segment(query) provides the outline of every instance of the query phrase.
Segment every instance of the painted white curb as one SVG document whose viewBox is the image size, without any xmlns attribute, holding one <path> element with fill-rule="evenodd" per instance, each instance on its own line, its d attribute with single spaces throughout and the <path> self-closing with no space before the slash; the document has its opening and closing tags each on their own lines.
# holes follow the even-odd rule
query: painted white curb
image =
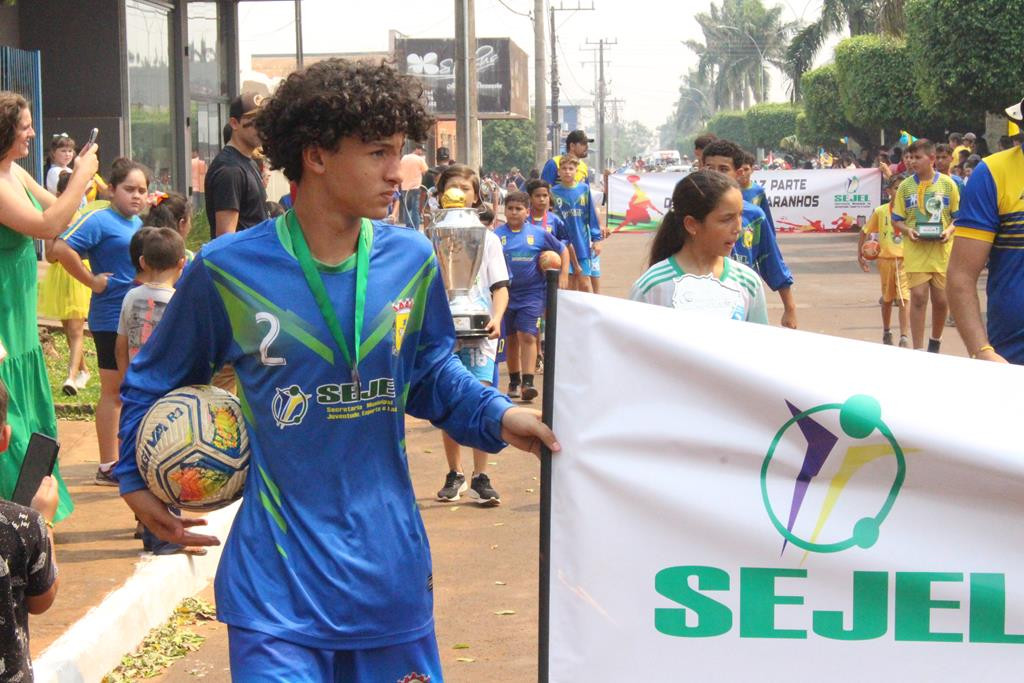
<svg viewBox="0 0 1024 683">
<path fill-rule="evenodd" d="M 120 663 L 122 657 L 135 649 L 151 629 L 164 623 L 182 600 L 203 590 L 214 576 L 221 556 L 222 546 L 210 547 L 206 556 L 176 555 L 146 558 L 137 565 L 135 571 L 124 584 L 106 596 L 103 601 L 75 623 L 33 662 L 36 683 L 97 683 Z M 199 530 L 225 541 L 239 504 L 234 504 L 206 515 L 207 527 Z"/>
</svg>

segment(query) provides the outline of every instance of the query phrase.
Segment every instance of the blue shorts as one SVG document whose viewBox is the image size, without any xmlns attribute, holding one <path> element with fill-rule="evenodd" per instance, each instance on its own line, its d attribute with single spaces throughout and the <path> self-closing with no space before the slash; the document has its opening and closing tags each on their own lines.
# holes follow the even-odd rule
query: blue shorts
<svg viewBox="0 0 1024 683">
<path fill-rule="evenodd" d="M 507 333 L 525 332 L 534 336 L 539 336 L 539 326 L 544 314 L 544 303 L 541 299 L 537 301 L 517 303 L 514 308 L 510 305 L 506 312 L 503 320 Z"/>
<path fill-rule="evenodd" d="M 580 264 L 581 270 L 583 275 L 591 277 L 600 277 L 600 265 L 599 256 L 595 256 L 588 259 L 578 259 Z M 575 274 L 575 270 L 570 262 L 569 270 L 570 274 Z"/>
<path fill-rule="evenodd" d="M 414 641 L 397 645 L 361 650 L 326 650 L 310 648 L 252 630 L 228 626 L 231 680 L 249 683 L 314 683 L 364 681 L 410 681 L 438 683 L 443 679 L 435 635 L 431 634 Z"/>
<path fill-rule="evenodd" d="M 462 363 L 471 373 L 477 380 L 493 384 L 496 373 L 496 361 L 490 358 L 481 348 L 472 346 L 459 349 L 456 354 Z"/>
</svg>

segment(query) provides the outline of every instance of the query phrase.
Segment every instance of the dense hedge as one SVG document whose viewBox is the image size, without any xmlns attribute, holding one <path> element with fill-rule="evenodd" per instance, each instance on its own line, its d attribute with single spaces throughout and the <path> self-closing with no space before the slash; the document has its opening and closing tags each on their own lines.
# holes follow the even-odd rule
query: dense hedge
<svg viewBox="0 0 1024 683">
<path fill-rule="evenodd" d="M 797 116 L 800 112 L 799 108 L 791 104 L 783 103 L 765 103 L 750 107 L 746 112 L 745 120 L 749 139 L 754 147 L 762 147 L 768 149 L 779 149 L 781 139 L 794 135 L 796 131 L 796 122 Z"/>
<path fill-rule="evenodd" d="M 746 149 L 751 149 L 752 147 L 744 112 L 734 111 L 717 112 L 708 122 L 707 130 L 722 138 L 732 141 Z"/>
</svg>

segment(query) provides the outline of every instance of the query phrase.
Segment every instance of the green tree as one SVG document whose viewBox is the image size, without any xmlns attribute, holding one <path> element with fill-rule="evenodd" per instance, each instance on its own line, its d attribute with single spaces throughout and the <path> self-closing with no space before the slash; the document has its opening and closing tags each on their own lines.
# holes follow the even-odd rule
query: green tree
<svg viewBox="0 0 1024 683">
<path fill-rule="evenodd" d="M 655 138 L 651 130 L 638 121 L 627 121 L 613 124 L 607 128 L 611 134 L 610 158 L 617 163 L 637 155 L 641 155 L 650 149 Z"/>
<path fill-rule="evenodd" d="M 903 8 L 904 0 L 824 0 L 821 7 L 821 14 L 817 20 L 797 30 L 785 52 L 782 69 L 791 80 L 794 102 L 801 99 L 801 76 L 810 69 L 817 54 L 829 37 L 844 30 L 848 30 L 851 37 L 876 32 L 896 36 L 902 35 L 906 27 Z"/>
<path fill-rule="evenodd" d="M 1011 103 L 1019 100 L 1024 79 L 1024 62 L 1021 58 L 1020 47 L 1024 42 L 1024 25 L 1019 12 L 1013 11 L 1005 0 L 975 0 L 966 4 L 955 0 L 906 0 L 909 51 L 917 94 L 925 106 L 934 111 L 955 111 L 977 116 L 985 112 L 1000 112 Z"/>
<path fill-rule="evenodd" d="M 482 166 L 485 173 L 497 172 L 504 173 L 513 167 L 517 167 L 525 172 L 533 166 L 534 157 L 533 123 L 529 120 L 485 120 L 482 125 Z"/>
<path fill-rule="evenodd" d="M 725 111 L 718 113 L 709 120 L 707 129 L 718 137 L 727 139 L 746 149 L 751 149 L 753 146 L 751 142 L 744 113 L 737 111 Z"/>
<path fill-rule="evenodd" d="M 797 118 L 798 138 L 802 144 L 817 147 L 834 148 L 840 138 L 848 134 L 853 127 L 843 115 L 835 63 L 830 63 L 804 73 L 801 79 L 804 109 L 803 116 Z"/>
<path fill-rule="evenodd" d="M 712 3 L 708 12 L 695 15 L 704 37 L 703 42 L 690 40 L 685 43 L 699 58 L 697 73 L 701 79 L 712 84 L 712 110 L 747 108 L 751 102 L 762 102 L 770 88 L 769 66 L 782 66 L 789 36 L 795 28 L 795 24 L 781 22 L 781 7 L 766 8 L 761 0 L 721 0 L 720 6 Z"/>
<path fill-rule="evenodd" d="M 771 150 L 779 148 L 782 139 L 796 134 L 796 120 L 799 109 L 791 104 L 775 103 L 762 103 L 754 106 L 747 110 L 745 117 L 748 135 L 753 147 L 763 147 Z"/>
</svg>

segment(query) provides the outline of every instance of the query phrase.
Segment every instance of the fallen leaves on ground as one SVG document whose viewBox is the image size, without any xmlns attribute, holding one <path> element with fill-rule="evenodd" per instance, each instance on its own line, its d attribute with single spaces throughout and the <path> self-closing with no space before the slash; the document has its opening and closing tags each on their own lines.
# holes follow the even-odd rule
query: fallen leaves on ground
<svg viewBox="0 0 1024 683">
<path fill-rule="evenodd" d="M 188 598 L 177 607 L 169 620 L 162 625 L 150 631 L 139 647 L 131 654 L 125 655 L 116 669 L 103 678 L 103 683 L 130 683 L 137 680 L 155 677 L 175 661 L 198 649 L 205 640 L 204 636 L 198 635 L 187 628 L 201 621 L 215 620 L 215 608 L 207 602 L 197 598 Z"/>
</svg>

